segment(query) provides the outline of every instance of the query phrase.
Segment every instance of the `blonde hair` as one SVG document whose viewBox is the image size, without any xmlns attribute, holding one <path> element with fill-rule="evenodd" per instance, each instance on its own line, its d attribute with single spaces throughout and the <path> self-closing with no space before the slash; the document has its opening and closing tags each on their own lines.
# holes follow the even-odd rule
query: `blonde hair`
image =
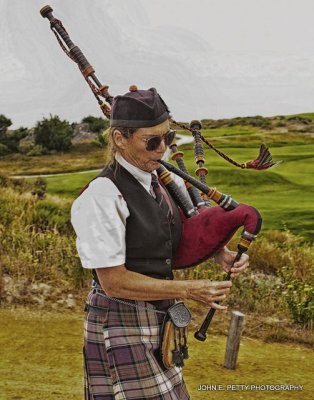
<svg viewBox="0 0 314 400">
<path fill-rule="evenodd" d="M 135 133 L 138 129 L 138 128 L 116 127 L 111 127 L 105 132 L 106 138 L 107 136 L 108 150 L 107 155 L 106 164 L 111 165 L 113 164 L 115 157 L 116 153 L 119 152 L 119 148 L 116 143 L 114 139 L 114 133 L 117 129 L 125 138 L 128 138 Z"/>
</svg>

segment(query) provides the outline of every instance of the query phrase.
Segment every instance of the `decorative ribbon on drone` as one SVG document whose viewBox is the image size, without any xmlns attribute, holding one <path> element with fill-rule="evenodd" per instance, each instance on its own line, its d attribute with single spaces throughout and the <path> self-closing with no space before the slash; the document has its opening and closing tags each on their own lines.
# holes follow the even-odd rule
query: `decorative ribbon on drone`
<svg viewBox="0 0 314 400">
<path fill-rule="evenodd" d="M 160 179 L 177 203 L 182 214 L 183 232 L 180 244 L 175 259 L 175 269 L 191 267 L 198 264 L 222 250 L 223 246 L 228 243 L 236 231 L 243 225 L 243 230 L 238 246 L 238 250 L 234 263 L 239 260 L 242 254 L 246 251 L 261 229 L 262 220 L 260 214 L 255 208 L 245 204 L 238 204 L 231 196 L 220 193 L 217 189 L 207 186 L 205 179 L 208 171 L 204 165 L 205 161 L 201 140 L 205 143 L 224 159 L 241 168 L 251 168 L 259 170 L 271 168 L 280 163 L 273 161 L 266 145 L 262 145 L 258 159 L 240 165 L 217 149 L 202 136 L 200 122 L 193 120 L 189 127 L 172 119 L 171 122 L 184 129 L 191 131 L 195 140 L 195 157 L 197 165 L 196 173 L 201 181 L 190 176 L 182 160 L 183 153 L 179 152 L 175 144 L 170 145 L 174 152 L 173 159 L 176 160 L 181 169 L 175 167 L 167 162 L 160 160 L 161 167 L 157 171 Z M 57 20 L 52 14 L 53 9 L 48 5 L 40 10 L 41 15 L 50 21 L 51 28 L 64 52 L 74 61 L 75 61 L 97 100 L 105 116 L 109 118 L 114 97 L 109 94 L 107 85 L 102 85 L 95 75 L 95 71 L 82 52 L 71 40 L 61 21 Z M 200 340 L 205 340 L 208 327 L 215 311 L 211 308 L 200 329 L 194 336 Z M 169 171 L 181 176 L 186 182 L 191 199 L 184 196 L 173 180 Z M 216 202 L 220 207 L 210 207 L 210 200 Z M 230 271 L 225 279 L 230 279 Z"/>
<path fill-rule="evenodd" d="M 261 144 L 259 153 L 256 159 L 248 161 L 244 163 L 239 163 L 229 157 L 218 149 L 212 144 L 202 135 L 200 135 L 201 139 L 207 146 L 213 150 L 220 156 L 227 161 L 233 165 L 242 169 L 250 169 L 263 170 L 272 168 L 282 163 L 282 161 L 273 161 L 273 160 L 268 147 L 266 144 Z M 172 122 L 183 130 L 187 130 L 193 133 L 193 129 L 192 123 L 199 123 L 199 131 L 201 128 L 201 123 L 198 121 L 193 121 L 189 126 L 185 124 L 178 122 L 171 118 L 171 122 Z"/>
</svg>

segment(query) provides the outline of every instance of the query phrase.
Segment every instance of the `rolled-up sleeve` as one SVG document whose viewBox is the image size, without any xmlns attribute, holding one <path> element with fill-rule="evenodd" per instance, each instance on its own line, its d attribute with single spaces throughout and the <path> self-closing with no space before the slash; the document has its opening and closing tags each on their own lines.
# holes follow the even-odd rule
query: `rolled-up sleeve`
<svg viewBox="0 0 314 400">
<path fill-rule="evenodd" d="M 125 262 L 126 246 L 125 242 L 126 220 L 130 214 L 126 203 L 118 189 L 110 179 L 101 177 L 94 180 L 84 192 L 74 201 L 71 211 L 71 221 L 77 236 L 76 243 L 78 254 L 81 260 L 82 266 L 89 269 L 111 267 L 124 264 Z"/>
</svg>

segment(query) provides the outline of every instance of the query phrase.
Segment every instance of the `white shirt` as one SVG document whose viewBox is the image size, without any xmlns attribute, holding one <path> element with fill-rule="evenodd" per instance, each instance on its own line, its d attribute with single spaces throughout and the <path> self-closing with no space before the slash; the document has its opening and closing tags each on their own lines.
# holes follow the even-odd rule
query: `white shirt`
<svg viewBox="0 0 314 400">
<path fill-rule="evenodd" d="M 126 245 L 125 241 L 126 227 L 126 221 L 130 214 L 126 202 L 118 189 L 110 179 L 105 177 L 99 177 L 90 183 L 87 189 L 73 202 L 71 210 L 71 222 L 77 235 L 76 244 L 77 250 L 81 260 L 82 266 L 89 269 L 111 267 L 124 264 L 126 259 Z M 120 154 L 116 154 L 116 161 L 120 164 L 137 179 L 140 184 L 150 193 L 151 185 L 151 174 L 140 169 L 127 162 Z M 185 195 L 188 195 L 184 182 L 180 177 L 172 174 L 172 178 L 178 185 Z"/>
</svg>

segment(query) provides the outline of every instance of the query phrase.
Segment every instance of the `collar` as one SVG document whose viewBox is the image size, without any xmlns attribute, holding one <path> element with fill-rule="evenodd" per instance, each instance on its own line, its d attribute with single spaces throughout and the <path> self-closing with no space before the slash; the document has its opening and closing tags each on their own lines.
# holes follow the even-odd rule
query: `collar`
<svg viewBox="0 0 314 400">
<path fill-rule="evenodd" d="M 124 159 L 120 153 L 116 153 L 115 158 L 117 162 L 121 165 L 139 181 L 148 192 L 150 192 L 151 184 L 151 173 L 144 171 L 133 165 Z M 156 171 L 151 172 L 156 175 L 157 175 Z"/>
</svg>

